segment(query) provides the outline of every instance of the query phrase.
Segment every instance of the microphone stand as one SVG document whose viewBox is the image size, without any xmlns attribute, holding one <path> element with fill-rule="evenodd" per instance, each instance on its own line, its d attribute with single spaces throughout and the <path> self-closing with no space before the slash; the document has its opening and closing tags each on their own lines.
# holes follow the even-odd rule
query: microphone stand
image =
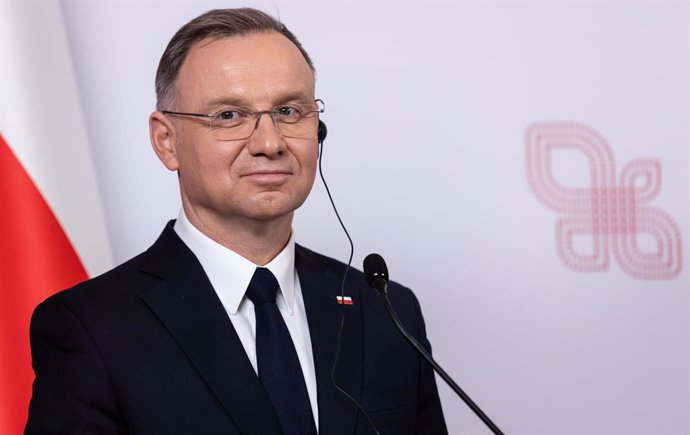
<svg viewBox="0 0 690 435">
<path fill-rule="evenodd" d="M 385 306 L 391 318 L 399 330 L 405 338 L 424 358 L 447 384 L 467 405 L 495 435 L 505 435 L 460 387 L 440 366 L 425 349 L 406 329 L 402 324 L 390 302 L 387 292 L 387 283 L 382 279 L 377 279 L 374 286 L 382 297 Z M 382 287 L 380 283 L 383 283 Z"/>
</svg>

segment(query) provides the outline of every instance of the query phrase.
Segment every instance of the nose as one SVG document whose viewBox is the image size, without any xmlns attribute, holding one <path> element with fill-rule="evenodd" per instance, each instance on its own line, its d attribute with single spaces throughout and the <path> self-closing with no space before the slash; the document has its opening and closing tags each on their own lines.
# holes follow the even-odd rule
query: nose
<svg viewBox="0 0 690 435">
<path fill-rule="evenodd" d="M 284 152 L 285 146 L 283 138 L 279 133 L 269 111 L 258 114 L 254 130 L 248 141 L 247 147 L 251 155 L 255 156 L 264 155 L 270 157 L 275 157 L 280 156 Z M 264 115 L 268 116 L 268 120 L 261 122 Z"/>
</svg>

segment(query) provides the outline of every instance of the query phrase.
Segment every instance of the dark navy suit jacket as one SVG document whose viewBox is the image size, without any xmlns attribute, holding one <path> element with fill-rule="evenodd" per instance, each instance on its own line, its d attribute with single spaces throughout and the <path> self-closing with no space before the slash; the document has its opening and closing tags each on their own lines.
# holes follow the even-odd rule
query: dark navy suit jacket
<svg viewBox="0 0 690 435">
<path fill-rule="evenodd" d="M 277 417 L 227 315 L 198 260 L 174 232 L 171 221 L 149 250 L 107 273 L 47 299 L 34 312 L 31 327 L 31 343 L 35 376 L 26 434 L 125 434 L 280 435 Z M 305 303 L 315 365 L 319 413 L 319 431 L 321 435 L 369 434 L 374 432 L 356 406 L 332 385 L 331 375 L 341 317 L 345 314 L 335 378 L 337 385 L 359 401 L 383 435 L 419 434 L 440 435 L 447 433 L 432 371 L 394 328 L 377 293 L 368 287 L 360 271 L 350 270 L 345 293 L 353 298 L 353 305 L 337 305 L 345 265 L 297 245 L 296 265 Z M 417 300 L 410 290 L 391 282 L 389 294 L 404 325 L 427 347 L 424 324 Z"/>
</svg>

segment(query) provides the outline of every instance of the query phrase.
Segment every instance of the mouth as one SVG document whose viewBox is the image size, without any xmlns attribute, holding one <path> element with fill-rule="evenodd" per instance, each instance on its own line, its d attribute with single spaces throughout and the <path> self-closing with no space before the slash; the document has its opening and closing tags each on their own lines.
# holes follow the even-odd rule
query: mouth
<svg viewBox="0 0 690 435">
<path fill-rule="evenodd" d="M 287 170 L 281 170 L 256 170 L 245 173 L 242 177 L 254 183 L 264 185 L 271 185 L 280 184 L 287 180 L 292 174 L 292 172 Z"/>
</svg>

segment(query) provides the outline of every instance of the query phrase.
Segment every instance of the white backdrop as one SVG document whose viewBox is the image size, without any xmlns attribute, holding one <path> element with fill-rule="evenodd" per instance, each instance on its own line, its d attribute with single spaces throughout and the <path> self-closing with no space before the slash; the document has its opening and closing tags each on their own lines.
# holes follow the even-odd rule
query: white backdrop
<svg viewBox="0 0 690 435">
<path fill-rule="evenodd" d="M 690 228 L 690 7 L 687 1 L 460 1 L 456 2 L 128 1 L 63 0 L 65 18 L 115 260 L 119 263 L 145 249 L 179 208 L 176 178 L 157 161 L 148 144 L 147 117 L 154 106 L 153 80 L 158 60 L 170 36 L 187 20 L 211 8 L 250 5 L 280 16 L 308 49 L 317 67 L 317 95 L 327 103 L 323 118 L 330 128 L 324 154 L 324 170 L 341 213 L 355 241 L 355 266 L 372 250 L 386 257 L 392 278 L 411 286 L 420 298 L 436 357 L 505 433 L 592 434 L 690 434 L 689 280 L 688 263 Z M 349 248 L 318 180 L 311 197 L 298 214 L 295 228 L 299 243 L 346 261 Z M 588 146 L 582 128 L 572 133 L 563 127 L 539 168 L 528 164 L 525 139 L 531 123 L 575 122 L 596 130 L 602 139 Z M 451 434 L 483 433 L 487 430 L 445 386 L 440 387 Z M 622 168 L 635 159 L 651 159 L 628 187 L 650 194 L 623 197 Z M 560 195 L 560 209 L 546 207 L 527 175 L 548 180 Z M 557 242 L 557 221 L 572 218 L 585 223 L 579 233 Z M 591 195 L 603 192 L 641 208 L 596 206 Z M 640 253 L 616 250 L 624 239 L 638 245 Z M 627 218 L 625 230 L 607 216 Z"/>
</svg>

